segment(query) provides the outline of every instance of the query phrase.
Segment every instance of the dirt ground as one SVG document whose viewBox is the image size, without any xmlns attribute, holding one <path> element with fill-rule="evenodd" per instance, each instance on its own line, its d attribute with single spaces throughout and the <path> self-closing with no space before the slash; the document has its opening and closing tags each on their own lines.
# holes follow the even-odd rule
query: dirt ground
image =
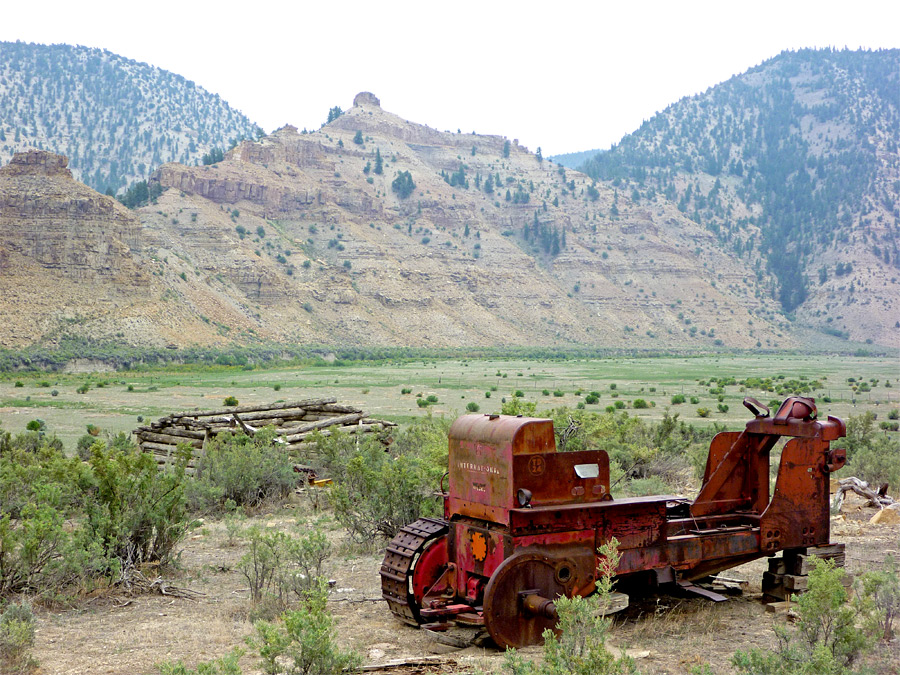
<svg viewBox="0 0 900 675">
<path fill-rule="evenodd" d="M 155 663 L 180 659 L 190 666 L 225 655 L 253 631 L 248 615 L 250 604 L 246 581 L 234 567 L 244 551 L 239 543 L 230 546 L 224 522 L 202 523 L 185 541 L 178 568 L 165 574 L 169 584 L 204 593 L 197 601 L 149 594 L 132 597 L 122 594 L 85 600 L 76 610 L 39 610 L 35 652 L 43 675 L 156 673 Z M 729 660 L 735 650 L 774 645 L 773 621 L 786 621 L 767 614 L 761 600 L 760 581 L 767 564 L 764 559 L 733 569 L 728 576 L 749 580 L 749 590 L 720 604 L 693 597 L 657 596 L 637 602 L 617 616 L 610 645 L 633 655 L 642 674 L 687 674 L 695 666 L 708 663 L 713 673 L 733 673 Z M 337 620 L 339 642 L 364 654 L 366 664 L 382 664 L 396 659 L 427 658 L 435 661 L 427 665 L 387 669 L 380 672 L 408 675 L 415 673 L 458 674 L 499 667 L 503 654 L 486 646 L 460 649 L 436 643 L 426 633 L 395 621 L 380 597 L 380 554 L 354 552 L 335 525 L 329 534 L 338 550 L 328 564 L 328 576 L 336 581 L 329 604 Z M 846 568 L 855 574 L 880 565 L 888 554 L 900 557 L 900 526 L 868 524 L 875 511 L 850 498 L 842 515 L 832 519 L 832 541 L 846 543 Z M 307 499 L 298 496 L 292 505 L 275 513 L 257 515 L 248 522 L 281 529 L 313 515 Z M 900 673 L 900 639 L 880 647 L 872 660 L 878 674 Z M 246 674 L 262 673 L 260 659 L 246 654 L 240 662 Z M 537 657 L 541 649 L 531 647 L 523 652 Z"/>
</svg>

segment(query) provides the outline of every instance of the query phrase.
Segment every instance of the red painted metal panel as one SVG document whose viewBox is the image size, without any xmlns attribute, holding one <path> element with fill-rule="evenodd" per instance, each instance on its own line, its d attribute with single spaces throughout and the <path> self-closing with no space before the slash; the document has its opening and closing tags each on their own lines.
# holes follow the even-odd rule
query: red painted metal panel
<svg viewBox="0 0 900 675">
<path fill-rule="evenodd" d="M 809 437 L 817 437 L 827 441 L 835 440 L 846 435 L 846 428 L 844 422 L 837 418 L 829 416 L 826 421 L 817 420 L 813 421 L 806 421 L 798 419 L 790 418 L 781 423 L 777 423 L 771 418 L 758 418 L 747 423 L 746 430 L 751 433 L 764 434 L 773 434 L 782 436 Z"/>
<path fill-rule="evenodd" d="M 762 435 L 745 431 L 738 434 L 726 432 L 717 435 L 712 442 L 703 485 L 691 508 L 691 514 L 696 517 L 733 512 L 739 510 L 759 512 L 768 501 L 768 478 L 769 454 L 779 437 L 774 435 Z"/>
<path fill-rule="evenodd" d="M 468 577 L 473 575 L 489 578 L 499 564 L 512 553 L 511 539 L 505 531 L 486 527 L 482 524 L 466 520 L 452 523 L 451 535 L 454 539 L 453 554 L 456 563 L 462 574 L 458 575 L 457 586 L 464 596 Z"/>
<path fill-rule="evenodd" d="M 594 502 L 609 498 L 609 461 L 607 453 L 603 451 L 581 451 L 568 453 L 533 453 L 513 456 L 514 486 L 516 490 L 523 489 L 531 493 L 531 503 L 533 507 L 561 504 Z M 575 470 L 577 466 L 596 467 L 597 477 L 580 478 Z"/>
<path fill-rule="evenodd" d="M 489 415 L 467 415 L 456 420 L 451 427 L 449 435 L 449 451 L 450 455 L 448 507 L 451 513 L 508 525 L 508 511 L 516 505 L 513 466 L 513 455 L 555 451 L 555 440 L 551 420 Z"/>
</svg>

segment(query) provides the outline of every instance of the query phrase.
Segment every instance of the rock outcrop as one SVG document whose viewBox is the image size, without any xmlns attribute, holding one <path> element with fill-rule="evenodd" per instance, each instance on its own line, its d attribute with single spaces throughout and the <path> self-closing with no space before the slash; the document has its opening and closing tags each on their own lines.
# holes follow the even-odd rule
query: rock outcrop
<svg viewBox="0 0 900 675">
<path fill-rule="evenodd" d="M 164 165 L 152 178 L 163 190 L 164 211 L 199 213 L 196 224 L 172 226 L 151 207 L 142 212 L 151 247 L 161 252 L 180 250 L 194 267 L 229 283 L 253 318 L 254 330 L 274 338 L 333 343 L 433 345 L 586 344 L 651 348 L 676 345 L 788 346 L 789 338 L 758 310 L 765 309 L 756 288 L 745 283 L 743 267 L 715 246 L 713 237 L 662 199 L 640 205 L 574 171 L 562 170 L 503 137 L 443 132 L 407 121 L 382 109 L 377 97 L 366 91 L 356 96 L 353 107 L 317 132 L 301 133 L 289 125 L 256 142 L 244 141 L 213 166 Z M 409 172 L 416 186 L 411 196 L 402 198 L 392 185 L 399 172 Z M 209 244 L 185 249 L 182 244 L 203 239 Z"/>
<path fill-rule="evenodd" d="M 74 180 L 67 166 L 67 157 L 43 151 L 34 150 L 15 155 L 8 165 L 0 169 L 0 246 L 9 254 L 21 254 L 61 277 L 83 279 L 107 277 L 123 284 L 142 284 L 147 279 L 138 269 L 131 255 L 142 248 L 140 220 L 112 198 L 101 195 Z"/>
<path fill-rule="evenodd" d="M 373 94 L 369 92 L 361 92 L 354 97 L 353 106 L 361 106 L 366 105 L 376 107 L 380 107 L 380 100 Z"/>
</svg>

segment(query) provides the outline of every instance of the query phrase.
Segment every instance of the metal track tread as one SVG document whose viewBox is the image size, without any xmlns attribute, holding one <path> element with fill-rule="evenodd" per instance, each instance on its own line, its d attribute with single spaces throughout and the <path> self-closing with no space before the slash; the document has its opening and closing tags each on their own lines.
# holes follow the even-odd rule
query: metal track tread
<svg viewBox="0 0 900 675">
<path fill-rule="evenodd" d="M 403 527 L 391 541 L 386 550 L 386 554 L 380 570 L 382 581 L 382 596 L 387 602 L 392 613 L 406 623 L 417 626 L 421 623 L 419 610 L 409 590 L 409 573 L 416 558 L 432 540 L 447 533 L 449 529 L 446 521 L 432 518 L 421 518 Z"/>
</svg>

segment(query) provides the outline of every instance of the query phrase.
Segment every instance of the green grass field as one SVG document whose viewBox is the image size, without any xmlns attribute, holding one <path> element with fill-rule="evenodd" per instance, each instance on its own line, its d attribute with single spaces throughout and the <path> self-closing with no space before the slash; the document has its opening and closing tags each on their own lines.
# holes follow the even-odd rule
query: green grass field
<svg viewBox="0 0 900 675">
<path fill-rule="evenodd" d="M 718 422 L 737 429 L 750 417 L 740 401 L 750 395 L 765 403 L 784 396 L 737 384 L 726 386 L 721 394 L 710 394 L 709 378 L 770 378 L 774 381 L 819 381 L 823 387 L 812 394 L 817 400 L 820 414 L 846 417 L 870 410 L 883 421 L 900 400 L 900 365 L 895 358 L 779 355 L 753 356 L 714 356 L 702 357 L 609 358 L 559 361 L 482 359 L 478 360 L 445 359 L 385 364 L 356 363 L 352 365 L 266 369 L 216 366 L 172 368 L 149 371 L 82 374 L 3 374 L 0 378 L 0 427 L 13 433 L 23 431 L 28 421 L 39 417 L 71 449 L 90 423 L 108 432 L 130 431 L 139 424 L 138 415 L 148 421 L 179 410 L 220 408 L 225 396 L 235 396 L 242 405 L 328 396 L 364 408 L 371 416 L 403 422 L 428 412 L 453 418 L 466 412 L 466 404 L 476 402 L 483 413 L 499 412 L 502 400 L 521 390 L 526 400 L 538 402 L 538 411 L 561 406 L 576 407 L 592 390 L 600 393 L 599 402 L 586 408 L 599 411 L 620 401 L 631 415 L 658 420 L 667 407 L 685 421 L 703 426 Z M 437 396 L 438 403 L 426 409 L 417 407 L 416 394 Z M 633 409 L 633 400 L 641 398 L 652 407 Z M 684 404 L 671 405 L 672 396 L 682 394 L 687 398 Z M 870 391 L 853 391 L 851 387 L 865 381 Z M 712 411 L 705 419 L 696 414 L 699 407 Z M 728 407 L 727 413 L 718 411 L 719 403 Z M 86 393 L 76 391 L 85 385 L 89 387 Z"/>
</svg>

